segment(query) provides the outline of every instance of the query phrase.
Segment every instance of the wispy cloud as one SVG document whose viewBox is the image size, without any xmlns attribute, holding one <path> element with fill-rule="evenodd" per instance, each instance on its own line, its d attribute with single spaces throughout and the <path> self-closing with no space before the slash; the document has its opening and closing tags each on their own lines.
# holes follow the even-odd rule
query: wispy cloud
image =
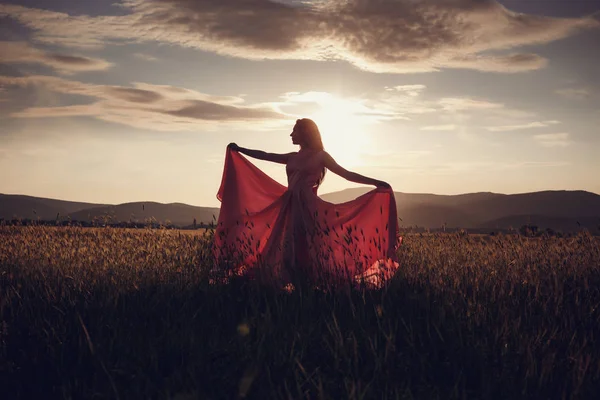
<svg viewBox="0 0 600 400">
<path fill-rule="evenodd" d="M 158 61 L 158 59 L 157 58 L 153 56 L 148 54 L 138 52 L 133 54 L 134 57 L 145 61 Z"/>
<path fill-rule="evenodd" d="M 421 96 L 427 88 L 423 85 L 407 85 L 396 87 L 385 87 L 383 93 L 368 101 L 371 107 L 381 110 L 385 110 L 390 113 L 394 113 L 407 119 L 420 114 L 428 114 L 437 113 L 442 123 L 434 125 L 428 125 L 425 130 L 438 130 L 439 126 L 449 130 L 451 125 L 457 130 L 459 125 L 471 119 L 476 115 L 485 116 L 490 119 L 503 120 L 510 118 L 511 120 L 535 117 L 536 113 L 508 107 L 504 104 L 481 98 L 475 98 L 466 96 L 458 97 L 444 97 L 437 99 Z M 412 90 L 419 90 L 418 96 L 410 95 Z M 546 121 L 549 125 L 552 121 Z"/>
<path fill-rule="evenodd" d="M 404 92 L 410 96 L 416 97 L 417 96 L 427 87 L 424 85 L 419 84 L 415 84 L 413 85 L 402 85 L 390 87 L 386 87 L 385 90 L 390 91 Z"/>
<path fill-rule="evenodd" d="M 289 121 L 290 117 L 278 112 L 270 107 L 262 105 L 244 105 L 244 99 L 234 96 L 215 96 L 173 86 L 135 83 L 131 87 L 110 85 L 97 85 L 47 76 L 10 77 L 0 76 L 0 86 L 32 87 L 52 92 L 85 96 L 95 100 L 90 104 L 67 105 L 56 107 L 30 107 L 12 114 L 13 117 L 25 118 L 85 116 L 139 128 L 163 131 L 191 130 L 200 127 L 208 127 L 218 124 L 242 124 L 252 120 L 257 128 L 267 128 L 271 126 L 278 126 Z"/>
<path fill-rule="evenodd" d="M 457 129 L 457 126 L 453 124 L 449 124 L 445 125 L 427 126 L 420 128 L 420 130 L 427 131 L 453 131 Z"/>
<path fill-rule="evenodd" d="M 436 102 L 429 100 L 424 100 L 419 97 L 410 95 L 403 92 L 391 92 L 387 91 L 367 102 L 372 108 L 380 110 L 384 112 L 391 113 L 406 118 L 410 118 L 411 115 L 416 115 L 432 113 L 438 110 L 438 106 Z"/>
<path fill-rule="evenodd" d="M 0 16 L 12 17 L 32 30 L 36 41 L 67 46 L 93 48 L 112 43 L 135 42 L 164 42 L 248 59 L 305 59 L 318 60 L 331 59 L 346 60 L 364 70 L 396 73 L 437 71 L 443 68 L 463 68 L 497 72 L 519 72 L 542 68 L 548 61 L 536 54 L 510 52 L 522 46 L 547 43 L 570 36 L 581 30 L 599 28 L 600 22 L 592 16 L 580 18 L 554 18 L 512 12 L 496 1 L 464 0 L 441 1 L 435 0 L 394 0 L 384 1 L 362 0 L 335 0 L 304 2 L 289 4 L 273 0 L 198 0 L 124 0 L 121 5 L 131 13 L 121 16 L 72 16 L 67 14 L 12 5 L 0 5 Z"/>
<path fill-rule="evenodd" d="M 556 133 L 552 134 L 543 134 L 535 135 L 534 138 L 539 144 L 545 147 L 566 147 L 571 144 L 570 135 L 569 133 Z"/>
<path fill-rule="evenodd" d="M 443 110 L 450 111 L 480 110 L 500 109 L 504 108 L 504 104 L 500 103 L 491 102 L 486 100 L 475 99 L 466 97 L 462 97 L 458 98 L 442 98 L 439 102 Z"/>
<path fill-rule="evenodd" d="M 586 99 L 591 96 L 591 91 L 587 88 L 567 88 L 563 89 L 556 90 L 556 93 L 566 98 L 574 100 L 582 100 Z"/>
<path fill-rule="evenodd" d="M 550 120 L 548 121 L 538 121 L 525 124 L 518 125 L 500 126 L 495 126 L 487 127 L 486 130 L 494 132 L 499 132 L 519 130 L 534 128 L 539 128 L 546 127 L 558 124 L 561 122 L 554 120 Z"/>
<path fill-rule="evenodd" d="M 528 53 L 526 54 L 519 53 L 507 54 L 509 55 L 496 56 L 472 54 L 458 55 L 450 58 L 447 63 L 447 67 L 454 68 L 474 69 L 487 72 L 494 72 L 515 73 L 540 69 L 546 67 L 549 61 L 540 55 Z"/>
<path fill-rule="evenodd" d="M 526 111 L 508 108 L 505 104 L 482 98 L 460 97 L 446 97 L 435 99 L 422 95 L 425 90 L 425 85 L 406 85 L 393 87 L 385 87 L 382 93 L 366 98 L 356 97 L 340 98 L 330 93 L 324 92 L 292 92 L 281 94 L 281 101 L 270 103 L 279 111 L 286 114 L 294 113 L 299 114 L 305 113 L 306 108 L 300 109 L 295 106 L 313 104 L 322 112 L 315 114 L 323 118 L 322 111 L 328 114 L 324 119 L 336 119 L 340 121 L 350 119 L 357 123 L 373 123 L 396 120 L 411 120 L 425 114 L 435 114 L 439 122 L 435 124 L 424 124 L 419 129 L 423 131 L 456 131 L 461 139 L 468 140 L 473 140 L 477 137 L 469 133 L 466 125 L 468 121 L 481 118 L 495 118 L 502 119 L 509 117 L 514 120 L 524 116 L 529 117 L 534 114 Z M 544 121 L 510 126 L 489 127 L 490 130 L 502 131 L 540 126 L 551 126 L 559 121 Z M 420 91 L 418 96 L 411 95 L 411 91 Z M 309 108 L 309 114 L 313 112 L 313 108 Z"/>
<path fill-rule="evenodd" d="M 35 48 L 24 42 L 20 42 L 0 41 L 0 52 L 2 56 L 0 59 L 0 63 L 32 63 L 44 65 L 66 74 L 79 72 L 105 70 L 114 65 L 104 60 L 76 55 L 70 55 L 59 53 L 48 52 Z"/>
<path fill-rule="evenodd" d="M 354 98 L 350 97 L 344 98 L 339 97 L 327 92 L 289 92 L 281 95 L 281 101 L 271 103 L 277 110 L 281 110 L 305 104 L 315 104 L 319 109 L 318 115 L 324 116 L 323 113 L 331 114 L 325 118 L 330 119 L 341 118 L 346 119 L 350 118 L 357 123 L 376 123 L 382 121 L 387 121 L 407 118 L 398 110 L 381 108 L 364 98 Z M 343 123 L 348 124 L 347 120 Z"/>
</svg>

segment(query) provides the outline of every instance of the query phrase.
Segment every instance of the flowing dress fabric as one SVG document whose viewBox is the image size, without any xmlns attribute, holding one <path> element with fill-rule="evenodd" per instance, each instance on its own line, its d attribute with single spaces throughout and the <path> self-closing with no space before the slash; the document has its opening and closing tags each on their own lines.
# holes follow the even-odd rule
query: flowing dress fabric
<svg viewBox="0 0 600 400">
<path fill-rule="evenodd" d="M 287 188 L 268 176 L 239 153 L 228 149 L 221 184 L 217 196 L 222 204 L 215 234 L 214 247 L 216 266 L 214 270 L 227 276 L 243 274 L 285 285 L 300 277 L 318 285 L 363 282 L 379 286 L 391 277 L 398 267 L 396 252 L 399 241 L 395 198 L 392 189 L 375 189 L 351 201 L 334 205 L 319 198 L 316 193 L 316 184 L 323 169 L 323 151 L 304 150 L 291 155 L 286 167 L 288 182 Z"/>
</svg>

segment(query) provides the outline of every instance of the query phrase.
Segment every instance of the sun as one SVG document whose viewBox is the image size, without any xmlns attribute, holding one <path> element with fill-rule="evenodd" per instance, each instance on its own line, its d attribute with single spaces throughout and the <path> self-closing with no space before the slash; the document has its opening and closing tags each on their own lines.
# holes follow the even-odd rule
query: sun
<svg viewBox="0 0 600 400">
<path fill-rule="evenodd" d="M 338 98 L 329 94 L 320 98 L 318 102 L 320 108 L 310 116 L 317 124 L 321 133 L 325 148 L 340 165 L 351 167 L 361 165 L 361 153 L 366 151 L 370 143 L 369 136 L 367 132 L 367 125 L 360 114 L 363 105 L 356 101 Z"/>
</svg>

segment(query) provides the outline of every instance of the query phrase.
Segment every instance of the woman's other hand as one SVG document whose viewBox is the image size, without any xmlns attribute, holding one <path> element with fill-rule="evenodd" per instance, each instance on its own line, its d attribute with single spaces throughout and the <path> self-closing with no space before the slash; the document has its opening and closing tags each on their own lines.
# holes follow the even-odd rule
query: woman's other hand
<svg viewBox="0 0 600 400">
<path fill-rule="evenodd" d="M 377 181 L 375 185 L 378 189 L 379 188 L 391 189 L 391 187 L 389 183 L 382 181 Z"/>
<path fill-rule="evenodd" d="M 240 148 L 237 144 L 232 142 L 228 144 L 227 148 L 232 150 L 235 151 L 239 151 L 240 149 Z"/>
</svg>

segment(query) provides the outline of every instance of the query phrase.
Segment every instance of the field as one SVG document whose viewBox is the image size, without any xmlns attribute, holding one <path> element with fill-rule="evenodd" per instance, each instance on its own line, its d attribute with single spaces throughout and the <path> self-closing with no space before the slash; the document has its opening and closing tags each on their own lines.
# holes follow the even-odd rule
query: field
<svg viewBox="0 0 600 400">
<path fill-rule="evenodd" d="M 304 288 L 286 292 L 238 279 L 226 285 L 209 285 L 207 270 L 211 263 L 209 236 L 169 230 L 141 230 L 33 227 L 0 227 L 0 384 L 3 398 L 117 398 L 226 399 L 246 397 L 260 399 L 361 399 L 441 399 L 456 398 L 499 399 L 594 398 L 600 388 L 600 265 L 600 240 L 584 233 L 570 238 L 525 238 L 518 236 L 473 236 L 457 234 L 407 235 L 399 251 L 401 270 L 386 289 L 327 292 Z"/>
</svg>

